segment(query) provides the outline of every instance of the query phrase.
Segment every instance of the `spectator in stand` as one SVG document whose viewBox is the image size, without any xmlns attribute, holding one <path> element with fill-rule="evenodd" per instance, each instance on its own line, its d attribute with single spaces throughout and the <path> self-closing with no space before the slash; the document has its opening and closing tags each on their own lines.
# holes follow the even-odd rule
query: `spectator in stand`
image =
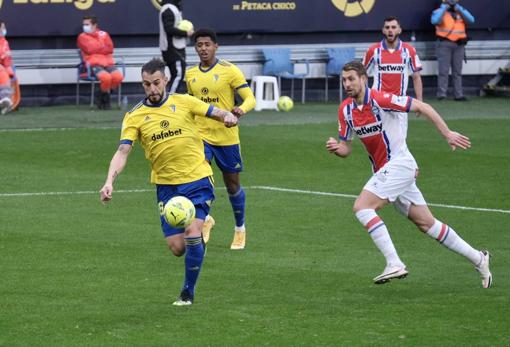
<svg viewBox="0 0 510 347">
<path fill-rule="evenodd" d="M 454 100 L 459 101 L 468 101 L 463 93 L 462 82 L 462 67 L 465 56 L 465 46 L 468 41 L 466 30 L 466 23 L 473 24 L 476 20 L 469 11 L 460 5 L 458 0 L 442 0 L 440 7 L 433 11 L 431 18 L 431 23 L 436 26 L 437 45 L 436 50 L 438 65 L 438 82 L 437 96 L 438 100 L 443 100 L 447 97 L 448 79 L 449 71 L 451 66 L 454 92 Z"/>
<path fill-rule="evenodd" d="M 14 76 L 14 72 L 12 67 L 12 63 L 11 52 L 8 42 L 5 37 L 7 33 L 6 26 L 4 22 L 0 20 L 0 106 L 1 114 L 4 114 L 10 111 L 13 105 L 11 97 L 12 95 L 11 80 Z"/>
<path fill-rule="evenodd" d="M 100 90 L 96 96 L 96 103 L 99 109 L 111 109 L 110 100 L 110 96 L 112 89 L 116 89 L 121 83 L 124 77 L 121 71 L 115 67 L 115 62 L 113 58 L 113 52 L 114 48 L 113 43 L 108 33 L 99 29 L 97 17 L 93 16 L 85 16 L 83 19 L 83 32 L 78 37 L 77 44 L 81 52 L 83 61 L 90 66 L 94 74 L 100 82 Z"/>
</svg>

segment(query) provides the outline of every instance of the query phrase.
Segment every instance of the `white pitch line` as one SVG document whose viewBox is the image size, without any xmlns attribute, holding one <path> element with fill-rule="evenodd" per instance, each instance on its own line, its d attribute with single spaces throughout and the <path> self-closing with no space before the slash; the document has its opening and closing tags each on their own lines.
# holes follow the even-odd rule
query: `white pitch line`
<svg viewBox="0 0 510 347">
<path fill-rule="evenodd" d="M 13 197 L 36 196 L 50 196 L 73 195 L 82 195 L 99 194 L 99 190 L 97 191 L 86 191 L 64 192 L 36 192 L 14 193 L 0 193 L 0 197 Z M 150 192 L 155 190 L 153 189 L 133 189 L 129 190 L 117 190 L 113 193 L 133 193 Z"/>
<path fill-rule="evenodd" d="M 252 189 L 256 189 L 285 192 L 315 195 L 330 196 L 350 198 L 354 199 L 357 198 L 357 195 L 346 194 L 325 192 L 305 190 L 294 189 L 282 188 L 266 186 L 253 186 Z M 487 212 L 494 212 L 501 213 L 510 214 L 510 210 L 496 209 L 485 208 L 462 206 L 444 204 L 428 203 L 429 206 L 439 207 L 446 208 L 454 209 L 467 210 Z"/>
<path fill-rule="evenodd" d="M 344 197 L 342 198 L 356 199 L 357 195 L 337 193 L 326 192 L 306 190 L 285 188 L 266 186 L 248 186 L 244 189 L 263 190 L 312 195 L 321 196 Z M 73 195 L 83 195 L 98 194 L 100 191 L 77 191 L 75 192 L 35 192 L 13 193 L 0 193 L 0 198 L 34 196 L 50 196 Z M 453 209 L 466 210 L 484 212 L 490 212 L 510 214 L 510 210 L 475 207 L 444 204 L 428 203 L 429 206 Z M 154 189 L 130 189 L 126 190 L 117 190 L 113 193 L 137 193 L 154 192 Z M 217 188 L 218 189 L 224 190 L 224 187 Z"/>
</svg>

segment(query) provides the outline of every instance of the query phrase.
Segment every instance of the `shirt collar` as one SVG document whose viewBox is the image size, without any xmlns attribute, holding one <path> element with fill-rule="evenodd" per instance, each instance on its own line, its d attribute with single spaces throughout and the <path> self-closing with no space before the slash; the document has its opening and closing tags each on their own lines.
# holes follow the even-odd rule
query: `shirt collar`
<svg viewBox="0 0 510 347">
<path fill-rule="evenodd" d="M 202 64 L 200 62 L 199 66 L 199 70 L 202 72 L 207 72 L 211 70 L 211 69 L 215 67 L 215 66 L 219 61 L 219 60 L 217 57 L 216 60 L 212 65 L 205 69 L 202 68 Z"/>
<path fill-rule="evenodd" d="M 381 45 L 384 50 L 388 50 L 388 47 L 386 43 L 386 39 L 384 39 L 381 41 Z M 402 42 L 399 37 L 397 40 L 398 40 L 397 45 L 395 49 L 396 50 L 400 50 L 401 48 Z"/>
<path fill-rule="evenodd" d="M 366 105 L 370 103 L 371 98 L 370 91 L 372 89 L 370 89 L 367 84 L 365 87 L 365 93 L 363 103 L 363 105 Z M 354 108 L 358 106 L 356 103 L 355 99 L 353 97 L 353 106 Z"/>
<path fill-rule="evenodd" d="M 148 98 L 148 97 L 145 98 L 143 102 L 144 105 L 150 107 L 161 107 L 168 99 L 170 95 L 167 93 L 165 98 L 157 104 L 153 104 L 149 103 Z"/>
</svg>

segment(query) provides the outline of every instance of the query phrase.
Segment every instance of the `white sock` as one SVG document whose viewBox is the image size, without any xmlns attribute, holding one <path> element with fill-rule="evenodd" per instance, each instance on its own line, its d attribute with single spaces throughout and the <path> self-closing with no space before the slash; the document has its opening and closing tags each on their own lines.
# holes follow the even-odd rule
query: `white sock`
<svg viewBox="0 0 510 347">
<path fill-rule="evenodd" d="M 243 225 L 239 227 L 237 226 L 235 226 L 235 232 L 245 232 L 245 226 L 243 223 Z"/>
<path fill-rule="evenodd" d="M 449 249 L 459 254 L 464 256 L 470 260 L 475 266 L 478 266 L 483 258 L 480 251 L 476 250 L 472 247 L 466 242 L 456 233 L 454 229 L 436 219 L 434 224 L 427 232 L 427 234 L 435 239 Z"/>
<path fill-rule="evenodd" d="M 357 212 L 356 216 L 361 223 L 367 230 L 377 248 L 379 249 L 386 259 L 387 265 L 398 266 L 405 266 L 399 257 L 386 227 L 384 223 L 373 209 L 364 209 Z"/>
</svg>

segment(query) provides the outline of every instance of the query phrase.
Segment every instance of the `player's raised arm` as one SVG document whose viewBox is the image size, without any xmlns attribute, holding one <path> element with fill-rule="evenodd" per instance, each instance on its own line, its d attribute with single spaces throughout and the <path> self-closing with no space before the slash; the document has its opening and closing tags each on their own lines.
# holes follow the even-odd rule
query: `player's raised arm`
<svg viewBox="0 0 510 347">
<path fill-rule="evenodd" d="M 457 132 L 450 130 L 445 122 L 439 114 L 428 104 L 413 98 L 410 109 L 412 111 L 418 112 L 423 115 L 431 121 L 437 129 L 445 138 L 450 146 L 454 150 L 458 147 L 462 149 L 466 149 L 470 148 L 471 144 L 469 138 Z"/>
<path fill-rule="evenodd" d="M 240 95 L 243 100 L 242 104 L 233 108 L 232 113 L 239 118 L 244 115 L 248 112 L 252 110 L 256 105 L 256 100 L 251 88 L 247 87 L 245 87 L 237 89 L 238 94 Z"/>
<path fill-rule="evenodd" d="M 100 191 L 100 201 L 104 204 L 112 199 L 113 188 L 113 184 L 118 175 L 122 172 L 127 162 L 127 160 L 132 148 L 132 144 L 121 144 L 113 156 L 110 164 L 106 180 L 104 185 Z"/>
</svg>

